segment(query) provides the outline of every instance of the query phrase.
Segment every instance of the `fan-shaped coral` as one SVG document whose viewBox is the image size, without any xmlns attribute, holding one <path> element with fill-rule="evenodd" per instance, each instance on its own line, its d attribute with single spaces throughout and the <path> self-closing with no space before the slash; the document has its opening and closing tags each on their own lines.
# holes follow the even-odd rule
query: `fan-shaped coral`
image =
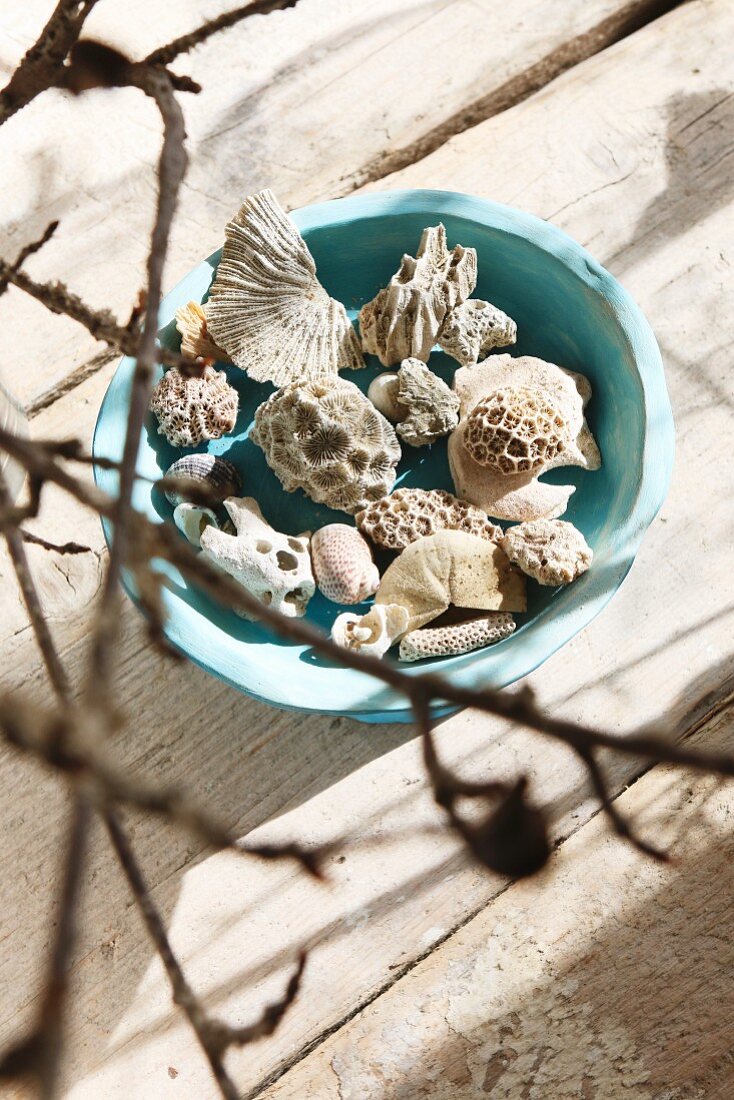
<svg viewBox="0 0 734 1100">
<path fill-rule="evenodd" d="M 460 622 L 436 627 L 428 627 L 406 633 L 400 641 L 399 660 L 409 662 L 427 658 L 461 655 L 499 642 L 513 633 L 516 624 L 510 614 L 502 612 L 490 612 L 485 615 Z"/>
<path fill-rule="evenodd" d="M 501 537 L 502 529 L 490 521 L 483 511 L 443 490 L 426 490 L 415 488 L 400 488 L 357 513 L 355 518 L 359 528 L 376 545 L 387 549 L 401 550 L 418 539 L 446 529 L 458 530 L 495 541 Z"/>
<path fill-rule="evenodd" d="M 453 385 L 461 400 L 461 419 L 448 441 L 449 464 L 458 496 L 476 505 L 493 517 L 517 521 L 556 517 L 562 514 L 574 489 L 572 485 L 552 485 L 538 480 L 539 475 L 555 467 L 577 465 L 590 470 L 597 469 L 601 462 L 598 448 L 584 418 L 584 409 L 591 395 L 591 387 L 585 377 L 534 357 L 524 356 L 495 355 L 473 366 L 456 371 Z M 537 420 L 537 445 L 531 441 L 520 407 L 524 398 L 535 401 L 534 409 L 543 410 L 544 421 Z M 491 403 L 472 420 L 472 414 L 488 397 L 493 399 L 500 393 L 511 397 L 511 401 Z M 533 467 L 516 473 L 503 473 L 500 463 L 506 468 L 526 462 Z M 480 464 L 471 452 L 478 453 L 486 460 L 493 454 L 495 466 Z M 528 405 L 528 426 L 536 414 Z M 546 456 L 540 466 L 533 463 L 542 455 Z M 485 441 L 482 433 L 485 425 L 488 433 Z"/>
<path fill-rule="evenodd" d="M 359 340 L 342 304 L 329 296 L 316 277 L 316 265 L 306 244 L 270 190 L 264 190 L 248 198 L 225 230 L 225 243 L 209 298 L 204 308 L 208 332 L 236 364 L 257 381 L 269 380 L 279 387 L 294 380 L 306 380 L 347 368 L 354 369 L 364 366 Z"/>
<path fill-rule="evenodd" d="M 263 449 L 267 461 L 287 491 L 302 489 L 315 501 L 352 514 L 390 492 L 395 480 L 395 469 L 401 453 L 394 429 L 355 385 L 336 376 L 327 376 L 304 384 L 292 383 L 280 389 L 258 408 L 250 438 Z"/>
<path fill-rule="evenodd" d="M 486 355 L 492 348 L 515 344 L 518 327 L 509 316 L 488 302 L 480 299 L 469 299 L 454 308 L 446 317 L 438 337 L 438 343 L 441 349 L 464 366 L 475 364 L 481 355 Z"/>
<path fill-rule="evenodd" d="M 593 554 L 582 533 L 571 523 L 559 520 L 545 520 L 541 519 L 509 528 L 499 543 L 510 559 L 525 573 L 542 585 L 551 586 L 568 584 L 588 569 L 593 559 Z"/>
<path fill-rule="evenodd" d="M 456 306 L 467 299 L 476 285 L 477 259 L 475 250 L 457 245 L 450 252 L 447 247 L 445 227 L 440 225 L 424 229 L 415 259 L 404 254 L 400 267 L 387 286 L 378 292 L 375 298 L 363 306 L 360 312 L 360 328 L 364 350 L 378 356 L 383 365 L 389 366 L 410 357 L 427 361 L 447 314 Z"/>
<path fill-rule="evenodd" d="M 201 357 L 227 363 L 230 357 L 213 341 L 207 330 L 205 313 L 203 307 L 198 303 L 192 301 L 176 310 L 175 316 L 177 329 L 181 335 L 181 353 L 193 358 Z"/>
<path fill-rule="evenodd" d="M 193 447 L 202 442 L 219 438 L 233 429 L 236 420 L 238 407 L 238 393 L 227 381 L 226 374 L 207 365 L 200 376 L 186 376 L 176 368 L 169 369 L 154 388 L 150 406 L 159 421 L 159 434 L 163 434 L 174 447 Z"/>
<path fill-rule="evenodd" d="M 526 607 L 524 576 L 515 569 L 499 546 L 482 538 L 459 531 L 444 530 L 411 543 L 387 569 L 381 580 L 375 600 L 376 604 L 397 604 L 406 608 L 409 614 L 408 630 L 415 630 L 439 616 L 451 606 L 481 610 L 524 611 Z"/>
</svg>

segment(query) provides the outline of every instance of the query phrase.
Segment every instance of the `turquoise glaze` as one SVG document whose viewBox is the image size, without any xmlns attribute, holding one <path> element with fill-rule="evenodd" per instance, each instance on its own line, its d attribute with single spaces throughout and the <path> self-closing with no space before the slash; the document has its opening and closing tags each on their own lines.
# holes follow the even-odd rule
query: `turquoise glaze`
<svg viewBox="0 0 734 1100">
<path fill-rule="evenodd" d="M 645 531 L 664 500 L 670 479 L 674 446 L 674 429 L 659 350 L 650 327 L 631 297 L 583 248 L 554 226 L 518 210 L 462 194 L 419 190 L 367 194 L 307 207 L 291 214 L 317 261 L 319 277 L 330 293 L 345 303 L 351 316 L 387 282 L 405 252 L 414 253 L 424 226 L 444 222 L 449 241 L 478 249 L 477 296 L 490 300 L 517 320 L 519 338 L 511 353 L 536 355 L 587 375 L 594 390 L 587 417 L 601 448 L 603 468 L 592 473 L 573 468 L 553 471 L 548 479 L 578 486 L 565 516 L 582 530 L 595 553 L 592 569 L 566 589 L 541 589 L 531 583 L 529 608 L 512 637 L 491 648 L 461 656 L 402 666 L 411 677 L 431 669 L 466 687 L 503 687 L 528 674 L 589 623 L 611 598 L 629 571 Z M 235 688 L 276 706 L 372 721 L 409 721 L 411 716 L 403 697 L 362 674 L 332 665 L 305 647 L 279 641 L 265 629 L 213 604 L 167 563 L 162 563 L 168 640 L 192 660 Z M 292 534 L 347 517 L 310 501 L 301 491 L 287 495 L 247 436 L 255 408 L 273 389 L 253 382 L 234 367 L 227 374 L 240 393 L 240 412 L 233 436 L 201 448 L 230 457 L 243 472 L 245 494 L 256 496 L 272 526 Z M 122 359 L 101 407 L 94 438 L 94 457 L 121 458 L 134 360 Z M 397 484 L 452 489 L 444 440 L 430 448 L 404 448 Z M 173 313 L 181 304 L 205 299 L 219 258 L 218 252 L 193 270 L 161 303 L 161 341 L 177 347 Z M 158 435 L 152 414 L 140 441 L 138 470 L 148 478 L 158 478 L 178 454 Z M 147 480 L 137 480 L 133 504 L 156 521 L 169 520 L 171 509 Z M 309 605 L 308 618 L 327 631 L 339 609 L 318 594 Z M 431 366 L 449 380 L 457 364 L 438 352 L 431 357 Z M 378 369 L 375 359 L 365 371 L 343 373 L 365 390 Z M 97 483 L 111 494 L 117 491 L 116 473 L 95 468 Z M 136 599 L 130 579 L 125 579 L 127 591 Z"/>
</svg>

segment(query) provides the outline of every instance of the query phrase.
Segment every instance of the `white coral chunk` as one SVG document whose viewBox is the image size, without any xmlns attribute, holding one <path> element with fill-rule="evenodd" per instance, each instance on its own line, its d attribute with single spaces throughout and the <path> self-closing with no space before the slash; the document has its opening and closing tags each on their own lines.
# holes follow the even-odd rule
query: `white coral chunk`
<svg viewBox="0 0 734 1100">
<path fill-rule="evenodd" d="M 153 390 L 150 407 L 159 421 L 158 432 L 166 437 L 173 446 L 183 448 L 196 446 L 202 442 L 219 438 L 234 428 L 238 409 L 238 393 L 227 381 L 226 374 L 207 365 L 200 375 L 185 375 L 176 368 L 168 369 Z"/>
<path fill-rule="evenodd" d="M 581 532 L 570 522 L 555 520 L 537 520 L 509 528 L 499 543 L 507 555 L 523 572 L 532 577 L 542 585 L 555 586 L 569 584 L 590 567 L 594 555 Z"/>
<path fill-rule="evenodd" d="M 509 316 L 489 302 L 479 299 L 469 299 L 457 306 L 447 315 L 438 338 L 438 343 L 441 349 L 465 367 L 476 363 L 481 355 L 485 355 L 493 348 L 514 344 L 517 336 L 517 325 Z"/>
<path fill-rule="evenodd" d="M 301 487 L 314 501 L 351 514 L 390 492 L 395 480 L 395 471 L 401 452 L 394 429 L 355 385 L 336 376 L 327 376 L 310 382 L 291 384 L 280 389 L 258 408 L 250 438 L 263 450 L 268 463 L 288 493 Z"/>
<path fill-rule="evenodd" d="M 201 533 L 201 545 L 207 557 L 236 580 L 263 604 L 272 607 L 288 617 L 302 617 L 305 613 L 307 604 L 315 591 L 315 583 L 311 567 L 308 535 L 293 537 L 275 531 L 264 518 L 256 499 L 249 497 L 230 497 L 224 503 L 237 532 L 233 535 L 208 525 Z M 245 618 L 252 619 L 256 617 L 237 611 Z"/>
<path fill-rule="evenodd" d="M 204 506 L 185 501 L 178 504 L 175 508 L 173 514 L 174 523 L 190 543 L 197 547 L 201 547 L 201 536 L 204 530 L 209 526 L 219 527 L 217 516 L 213 510 Z"/>
<path fill-rule="evenodd" d="M 209 298 L 204 308 L 208 333 L 251 378 L 280 386 L 294 380 L 304 380 L 365 366 L 359 341 L 342 303 L 330 297 L 316 276 L 316 266 L 307 245 L 270 190 L 264 190 L 247 198 L 225 230 L 225 243 Z"/>
<path fill-rule="evenodd" d="M 447 314 L 457 305 L 467 299 L 476 285 L 477 259 L 475 250 L 457 245 L 450 252 L 447 247 L 445 227 L 441 224 L 424 229 L 416 257 L 404 255 L 399 269 L 386 287 L 379 291 L 375 298 L 363 306 L 360 312 L 360 327 L 364 351 L 378 356 L 383 365 L 390 366 L 412 356 L 427 361 Z"/>
<path fill-rule="evenodd" d="M 362 617 L 348 611 L 337 617 L 332 626 L 331 635 L 333 641 L 342 647 L 377 657 L 382 657 L 392 645 L 408 628 L 408 611 L 400 605 L 375 605 Z"/>
<path fill-rule="evenodd" d="M 493 517 L 515 521 L 556 518 L 564 512 L 575 487 L 571 485 L 553 485 L 537 480 L 541 474 L 556 467 L 576 465 L 593 471 L 601 465 L 600 453 L 583 414 L 592 392 L 586 377 L 531 356 L 497 355 L 456 372 L 453 385 L 461 400 L 461 421 L 448 440 L 449 464 L 458 496 L 473 503 Z"/>
<path fill-rule="evenodd" d="M 437 375 L 430 371 L 423 362 L 416 358 L 406 358 L 397 373 L 398 387 L 397 400 L 406 412 L 397 427 L 397 434 L 408 444 L 415 447 L 431 444 L 454 429 L 458 422 L 459 398 Z"/>
<path fill-rule="evenodd" d="M 486 615 L 458 623 L 436 627 L 429 627 L 409 632 L 404 635 L 400 643 L 399 660 L 409 662 L 428 658 L 461 655 L 496 643 L 511 635 L 515 629 L 515 622 L 510 614 L 501 612 L 491 612 Z"/>
</svg>

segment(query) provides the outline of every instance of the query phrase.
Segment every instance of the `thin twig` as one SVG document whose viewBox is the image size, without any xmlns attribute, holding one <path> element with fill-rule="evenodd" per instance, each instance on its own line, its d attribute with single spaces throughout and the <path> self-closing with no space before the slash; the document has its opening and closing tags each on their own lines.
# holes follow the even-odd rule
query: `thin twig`
<svg viewBox="0 0 734 1100">
<path fill-rule="evenodd" d="M 651 857 L 660 862 L 666 862 L 670 859 L 667 852 L 638 836 L 636 832 L 621 812 L 616 801 L 612 797 L 608 789 L 605 777 L 593 750 L 580 747 L 577 751 L 579 756 L 586 765 L 592 785 L 601 805 L 602 809 L 616 834 L 629 842 L 642 853 Z"/>
<path fill-rule="evenodd" d="M 189 51 L 215 34 L 238 23 L 251 16 L 268 14 L 276 10 L 282 10 L 295 7 L 299 0 L 250 0 L 250 2 L 208 21 L 187 34 L 181 36 L 165 46 L 159 47 L 147 55 L 143 63 L 154 65 L 168 65 L 177 57 Z"/>
<path fill-rule="evenodd" d="M 77 555 L 92 552 L 90 547 L 71 541 L 65 543 L 59 544 L 54 543 L 47 540 L 26 530 L 21 530 L 20 532 L 23 542 L 38 546 L 50 552 L 54 552 L 61 555 Z"/>
</svg>

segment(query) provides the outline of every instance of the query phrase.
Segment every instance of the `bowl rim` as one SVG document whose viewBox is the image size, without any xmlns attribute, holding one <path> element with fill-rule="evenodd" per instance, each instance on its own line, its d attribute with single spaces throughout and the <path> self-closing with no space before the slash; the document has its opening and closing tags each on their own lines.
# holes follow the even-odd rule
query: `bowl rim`
<svg viewBox="0 0 734 1100">
<path fill-rule="evenodd" d="M 495 689 L 507 686 L 530 674 L 589 624 L 614 596 L 632 566 L 645 533 L 665 499 L 671 479 L 674 454 L 674 425 L 660 351 L 650 324 L 630 294 L 585 248 L 552 223 L 510 206 L 459 192 L 428 189 L 406 189 L 370 192 L 308 205 L 288 213 L 301 231 L 336 227 L 356 220 L 419 213 L 477 222 L 529 241 L 567 266 L 580 280 L 607 301 L 632 350 L 632 361 L 642 389 L 643 417 L 643 450 L 633 503 L 621 525 L 615 530 L 616 554 L 604 582 L 594 583 L 594 570 L 589 570 L 584 600 L 559 608 L 555 600 L 541 612 L 536 621 L 548 618 L 544 629 L 524 635 L 524 645 L 502 651 L 502 661 L 488 680 Z M 211 661 L 173 614 L 167 617 L 164 633 L 171 645 L 204 670 L 259 701 L 302 713 L 350 717 L 367 722 L 412 722 L 412 710 L 405 696 L 364 674 L 347 670 L 356 683 L 368 680 L 379 692 L 379 699 L 350 707 L 295 705 L 286 698 L 278 698 L 224 672 L 216 658 Z M 93 437 L 92 452 L 95 459 L 107 454 L 102 439 L 111 406 L 126 394 L 135 359 L 123 355 L 108 386 L 98 414 Z M 493 647 L 466 655 L 470 659 L 459 668 L 448 668 L 444 674 L 455 685 L 470 688 L 487 682 Z M 221 247 L 187 273 L 160 302 L 159 326 L 170 324 L 182 286 L 197 273 L 217 265 Z M 116 473 L 93 464 L 95 483 L 106 492 L 116 493 Z M 131 576 L 123 570 L 122 586 L 135 605 L 142 610 Z M 444 703 L 433 706 L 433 717 L 440 717 L 459 709 Z M 422 674 L 421 664 L 402 667 L 408 677 Z M 104 535 L 109 547 L 112 525 L 102 520 Z"/>
</svg>

